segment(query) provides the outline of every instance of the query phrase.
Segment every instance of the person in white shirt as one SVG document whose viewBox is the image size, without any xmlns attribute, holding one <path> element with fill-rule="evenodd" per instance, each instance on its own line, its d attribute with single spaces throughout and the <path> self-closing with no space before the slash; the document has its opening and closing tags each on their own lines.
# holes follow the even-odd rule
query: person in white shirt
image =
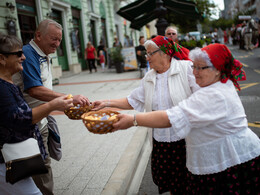
<svg viewBox="0 0 260 195">
<path fill-rule="evenodd" d="M 120 99 L 97 101 L 92 104 L 95 106 L 94 110 L 100 109 L 106 106 L 111 107 L 116 107 L 122 109 L 134 109 L 141 112 L 147 112 L 155 110 L 165 110 L 177 105 L 181 101 L 187 98 L 195 91 L 199 89 L 199 87 L 195 82 L 195 78 L 192 72 L 192 62 L 188 58 L 188 50 L 175 43 L 166 37 L 162 36 L 157 36 L 151 40 L 147 40 L 144 45 L 146 49 L 147 53 L 146 57 L 149 62 L 151 69 L 142 80 L 140 86 L 133 91 L 128 97 Z M 174 194 L 184 194 L 187 185 L 186 178 L 188 171 L 185 165 L 186 161 L 185 141 L 177 139 L 171 128 L 155 128 L 153 129 L 149 129 L 149 134 L 151 142 L 153 145 L 152 156 L 151 160 L 153 181 L 157 185 L 160 194 L 169 191 Z"/>
<path fill-rule="evenodd" d="M 180 102 L 178 105 L 164 111 L 157 111 L 137 114 L 136 116 L 123 114 L 118 115 L 119 121 L 114 124 L 114 130 L 126 129 L 136 124 L 143 126 L 154 128 L 170 128 L 173 135 L 176 139 L 181 139 L 185 138 L 186 143 L 187 161 L 186 165 L 191 174 L 188 175 L 188 184 L 186 194 L 255 194 L 259 192 L 260 187 L 259 183 L 260 171 L 260 140 L 256 134 L 248 128 L 248 124 L 243 106 L 235 87 L 240 90 L 237 80 L 245 80 L 245 73 L 242 69 L 242 64 L 232 56 L 231 52 L 225 45 L 219 44 L 211 44 L 201 49 L 197 48 L 189 53 L 189 57 L 194 61 L 193 71 L 197 83 L 201 88 L 195 92 L 188 98 Z"/>
</svg>

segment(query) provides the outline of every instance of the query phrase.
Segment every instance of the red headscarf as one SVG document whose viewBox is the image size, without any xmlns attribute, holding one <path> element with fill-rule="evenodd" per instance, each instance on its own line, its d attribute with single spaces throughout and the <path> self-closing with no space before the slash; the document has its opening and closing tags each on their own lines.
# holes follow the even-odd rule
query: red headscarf
<svg viewBox="0 0 260 195">
<path fill-rule="evenodd" d="M 171 39 L 164 36 L 161 36 L 159 35 L 152 39 L 152 40 L 164 53 L 172 57 L 173 57 L 178 60 L 191 60 L 188 58 L 189 50 L 176 43 Z"/>
<path fill-rule="evenodd" d="M 246 80 L 246 76 L 244 71 L 242 68 L 243 65 L 237 60 L 235 59 L 226 45 L 215 43 L 217 44 L 211 44 L 201 49 L 201 50 L 206 51 L 211 61 L 215 68 L 221 72 L 221 81 L 222 83 L 226 83 L 229 78 L 234 84 L 237 89 L 240 90 L 240 87 L 237 81 L 241 81 Z"/>
</svg>

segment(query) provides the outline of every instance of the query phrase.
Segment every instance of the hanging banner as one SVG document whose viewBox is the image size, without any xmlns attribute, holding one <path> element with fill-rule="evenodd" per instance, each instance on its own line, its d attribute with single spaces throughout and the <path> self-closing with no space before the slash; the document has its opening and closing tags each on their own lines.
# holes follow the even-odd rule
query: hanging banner
<svg viewBox="0 0 260 195">
<path fill-rule="evenodd" d="M 138 69 L 137 61 L 136 56 L 136 52 L 134 47 L 128 47 L 126 48 L 122 48 L 121 52 L 124 57 L 124 70 L 127 70 Z"/>
</svg>

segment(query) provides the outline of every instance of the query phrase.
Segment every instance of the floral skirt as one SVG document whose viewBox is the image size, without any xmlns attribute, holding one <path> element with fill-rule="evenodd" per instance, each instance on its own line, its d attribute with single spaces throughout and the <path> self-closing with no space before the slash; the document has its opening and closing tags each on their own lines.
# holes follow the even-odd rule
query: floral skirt
<svg viewBox="0 0 260 195">
<path fill-rule="evenodd" d="M 188 194 L 200 194 L 198 195 L 204 194 L 208 195 L 212 194 L 221 195 L 230 194 L 239 195 L 239 194 L 243 195 L 247 194 L 254 195 L 260 195 L 260 158 L 258 157 L 247 162 L 229 168 L 222 172 L 208 175 L 196 175 L 190 174 L 188 175 L 189 185 Z"/>
<path fill-rule="evenodd" d="M 186 167 L 186 152 L 185 141 L 184 139 L 176 142 L 159 142 L 153 139 L 153 147 L 151 163 L 152 175 L 154 183 L 158 186 L 159 193 L 161 194 L 165 192 L 171 191 L 172 194 L 184 194 L 187 190 L 188 185 L 187 180 L 187 176 L 189 173 Z"/>
</svg>

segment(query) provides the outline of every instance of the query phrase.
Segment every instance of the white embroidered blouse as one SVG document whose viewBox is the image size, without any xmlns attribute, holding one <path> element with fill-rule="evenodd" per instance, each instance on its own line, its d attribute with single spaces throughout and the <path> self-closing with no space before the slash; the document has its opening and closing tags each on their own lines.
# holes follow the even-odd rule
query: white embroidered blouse
<svg viewBox="0 0 260 195">
<path fill-rule="evenodd" d="M 173 90 L 173 94 L 176 89 L 169 89 L 168 81 L 169 77 L 169 71 L 173 69 L 171 67 L 169 70 L 161 74 L 156 74 L 155 90 L 154 91 L 152 99 L 152 110 L 165 110 L 170 108 L 174 106 L 171 98 L 169 90 Z M 147 82 L 143 79 L 140 86 L 137 88 L 127 97 L 128 101 L 133 108 L 138 111 L 143 112 L 145 108 L 145 101 L 151 101 L 146 99 L 145 98 L 145 82 Z M 169 142 L 178 141 L 179 139 L 174 134 L 172 128 L 154 128 L 153 131 L 153 135 L 154 139 L 160 142 Z M 195 79 L 190 66 L 193 63 L 178 61 L 173 59 L 172 61 L 172 65 L 173 67 L 180 66 L 189 66 L 187 69 L 187 75 L 188 85 L 192 91 L 195 91 L 199 89 L 199 86 L 196 84 Z M 179 83 L 180 86 L 183 83 Z M 180 94 L 176 94 L 177 97 Z"/>
<path fill-rule="evenodd" d="M 181 138 L 185 138 L 186 142 L 187 160 L 187 168 L 194 174 L 210 174 L 220 172 L 232 166 L 246 162 L 260 155 L 260 140 L 256 134 L 248 128 L 248 124 L 243 106 L 232 82 L 229 79 L 226 84 L 218 82 L 206 87 L 204 87 L 192 94 L 188 99 L 184 100 L 174 107 L 167 110 L 168 117 L 172 125 L 173 134 Z"/>
</svg>

